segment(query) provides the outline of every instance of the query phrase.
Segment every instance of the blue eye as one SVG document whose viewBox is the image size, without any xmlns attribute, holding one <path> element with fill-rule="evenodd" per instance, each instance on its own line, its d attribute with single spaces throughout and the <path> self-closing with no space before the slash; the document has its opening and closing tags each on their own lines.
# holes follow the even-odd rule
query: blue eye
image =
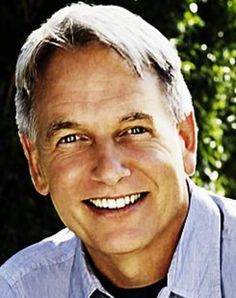
<svg viewBox="0 0 236 298">
<path fill-rule="evenodd" d="M 88 140 L 88 138 L 86 136 L 73 134 L 68 134 L 70 135 L 67 135 L 63 137 L 59 140 L 58 144 L 68 144 L 80 141 L 84 142 Z"/>
<path fill-rule="evenodd" d="M 128 129 L 127 133 L 130 134 L 136 135 L 141 134 L 143 134 L 147 132 L 147 129 L 143 127 L 139 126 L 135 127 Z"/>
<path fill-rule="evenodd" d="M 76 141 L 80 139 L 79 138 L 77 135 L 70 134 L 72 135 L 68 135 L 60 139 L 59 143 L 65 144 L 66 143 L 71 143 Z"/>
</svg>

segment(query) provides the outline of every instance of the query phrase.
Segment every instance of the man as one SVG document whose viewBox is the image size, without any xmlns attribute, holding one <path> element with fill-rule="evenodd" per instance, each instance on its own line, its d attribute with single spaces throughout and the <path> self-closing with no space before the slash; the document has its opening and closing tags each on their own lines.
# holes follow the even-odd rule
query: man
<svg viewBox="0 0 236 298">
<path fill-rule="evenodd" d="M 234 281 L 236 254 L 234 244 L 236 233 L 234 228 L 236 209 L 235 203 L 208 193 L 194 185 L 188 177 L 194 172 L 196 162 L 197 132 L 191 97 L 180 71 L 180 62 L 176 52 L 161 33 L 141 19 L 124 9 L 113 6 L 90 6 L 80 2 L 65 8 L 56 13 L 40 28 L 31 34 L 23 47 L 17 63 L 16 76 L 16 105 L 19 134 L 35 188 L 42 195 L 50 195 L 57 211 L 67 228 L 55 235 L 22 251 L 5 263 L 0 270 L 0 297 L 9 297 L 120 297 L 234 297 L 236 288 Z"/>
</svg>

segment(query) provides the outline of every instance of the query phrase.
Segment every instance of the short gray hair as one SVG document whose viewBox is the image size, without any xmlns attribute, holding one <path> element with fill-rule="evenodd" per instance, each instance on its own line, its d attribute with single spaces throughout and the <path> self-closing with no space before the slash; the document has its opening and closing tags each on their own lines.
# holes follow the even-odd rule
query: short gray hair
<svg viewBox="0 0 236 298">
<path fill-rule="evenodd" d="M 16 94 L 15 98 L 16 110 L 16 119 L 18 127 L 20 133 L 27 135 L 31 140 L 35 138 L 36 121 L 37 117 L 34 107 L 34 88 L 39 70 L 42 65 L 46 55 L 53 49 L 58 47 L 67 48 L 76 48 L 82 46 L 91 41 L 97 41 L 105 44 L 116 50 L 134 69 L 138 75 L 142 77 L 143 71 L 148 68 L 154 69 L 163 84 L 165 92 L 167 104 L 172 112 L 177 122 L 182 121 L 193 110 L 191 96 L 180 70 L 180 60 L 176 51 L 165 37 L 155 28 L 138 16 L 121 7 L 110 5 L 96 5 L 92 6 L 81 2 L 74 3 L 58 11 L 38 29 L 31 33 L 22 48 L 16 66 Z"/>
</svg>

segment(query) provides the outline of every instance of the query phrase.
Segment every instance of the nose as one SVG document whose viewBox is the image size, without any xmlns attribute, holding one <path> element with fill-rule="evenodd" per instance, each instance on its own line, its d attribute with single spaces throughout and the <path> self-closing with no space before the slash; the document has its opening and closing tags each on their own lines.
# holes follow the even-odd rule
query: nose
<svg viewBox="0 0 236 298">
<path fill-rule="evenodd" d="M 115 150 L 111 148 L 111 146 L 107 147 L 109 148 L 104 148 L 96 151 L 96 164 L 92 171 L 92 180 L 98 182 L 103 183 L 109 186 L 113 186 L 115 185 L 121 180 L 126 177 L 130 176 L 131 172 L 129 168 L 122 164 L 118 154 L 116 154 Z"/>
</svg>

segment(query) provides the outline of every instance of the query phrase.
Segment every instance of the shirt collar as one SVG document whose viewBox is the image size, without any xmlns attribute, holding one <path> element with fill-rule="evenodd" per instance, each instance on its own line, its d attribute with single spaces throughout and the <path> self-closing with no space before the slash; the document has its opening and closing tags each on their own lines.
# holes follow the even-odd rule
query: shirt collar
<svg viewBox="0 0 236 298">
<path fill-rule="evenodd" d="M 168 286 L 172 292 L 183 297 L 218 297 L 221 292 L 220 267 L 220 234 L 221 226 L 220 213 L 217 207 L 207 194 L 207 192 L 196 186 L 189 180 L 189 184 L 191 191 L 189 210 L 182 234 L 173 257 L 168 274 Z"/>
<path fill-rule="evenodd" d="M 70 293 L 69 297 L 73 298 L 96 297 L 92 295 L 98 291 L 101 293 L 105 293 L 108 297 L 112 297 L 103 287 L 98 279 L 95 275 L 90 265 L 90 262 L 86 254 L 85 249 L 81 241 L 77 238 L 77 245 L 75 253 L 75 257 L 71 274 L 70 283 Z"/>
<path fill-rule="evenodd" d="M 194 185 L 192 181 L 188 181 L 191 193 L 189 210 L 183 230 L 169 269 L 168 276 L 168 287 L 170 291 L 182 297 L 218 297 L 221 292 L 220 267 L 220 232 L 221 226 L 219 210 L 209 197 L 205 191 Z M 78 239 L 71 279 L 70 292 L 70 297 L 74 298 L 78 297 L 82 298 L 87 297 L 91 297 L 97 290 L 102 293 L 105 293 L 108 297 L 112 297 L 103 287 L 95 275 L 90 265 L 81 241 Z"/>
</svg>

